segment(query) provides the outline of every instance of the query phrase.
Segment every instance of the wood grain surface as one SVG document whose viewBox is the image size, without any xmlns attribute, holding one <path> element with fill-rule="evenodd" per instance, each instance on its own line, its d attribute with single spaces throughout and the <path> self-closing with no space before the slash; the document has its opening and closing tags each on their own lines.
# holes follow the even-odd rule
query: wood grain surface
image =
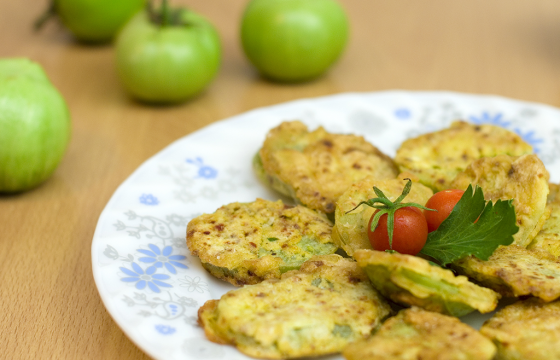
<svg viewBox="0 0 560 360">
<path fill-rule="evenodd" d="M 16 195 L 0 195 L 0 359 L 143 359 L 148 357 L 127 338 L 104 308 L 94 284 L 91 267 L 91 241 L 99 215 L 115 190 L 141 163 L 175 140 L 216 121 L 256 108 L 296 99 L 346 92 L 398 89 L 413 90 L 450 90 L 469 93 L 492 94 L 560 106 L 560 2 L 553 0 L 514 1 L 502 0 L 431 0 L 415 1 L 341 0 L 348 13 L 351 24 L 351 38 L 343 57 L 326 75 L 312 82 L 291 85 L 271 83 L 259 77 L 242 54 L 238 33 L 240 19 L 246 0 L 209 1 L 197 0 L 176 0 L 171 3 L 185 5 L 207 16 L 217 27 L 222 38 L 223 62 L 217 78 L 203 94 L 183 104 L 172 106 L 149 106 L 132 101 L 123 91 L 116 76 L 113 46 L 87 46 L 77 43 L 63 27 L 51 22 L 39 33 L 32 31 L 32 23 L 47 6 L 47 0 L 0 0 L 0 57 L 27 57 L 40 63 L 67 101 L 72 115 L 72 140 L 63 160 L 52 178 L 34 190 Z"/>
</svg>

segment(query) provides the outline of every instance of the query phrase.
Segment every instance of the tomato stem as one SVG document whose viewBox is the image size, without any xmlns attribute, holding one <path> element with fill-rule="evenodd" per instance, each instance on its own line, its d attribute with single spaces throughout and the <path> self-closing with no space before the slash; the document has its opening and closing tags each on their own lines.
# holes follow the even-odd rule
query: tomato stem
<svg viewBox="0 0 560 360">
<path fill-rule="evenodd" d="M 43 27 L 45 23 L 57 15 L 56 5 L 54 0 L 52 0 L 49 6 L 45 12 L 38 18 L 36 19 L 34 23 L 34 27 L 35 31 L 39 31 Z"/>
<path fill-rule="evenodd" d="M 404 178 L 408 181 L 399 197 L 394 202 L 389 199 L 380 189 L 373 185 L 373 190 L 378 197 L 370 199 L 361 202 L 354 208 L 346 212 L 346 214 L 352 212 L 362 205 L 366 205 L 379 210 L 375 214 L 371 222 L 371 233 L 377 228 L 380 219 L 382 215 L 387 214 L 387 228 L 389 239 L 389 248 L 392 249 L 392 244 L 394 228 L 394 217 L 396 210 L 405 207 L 416 207 L 425 210 L 432 211 L 436 211 L 436 210 L 428 208 L 422 205 L 415 203 L 402 203 L 402 200 L 411 192 L 412 181 L 408 178 Z M 381 202 L 381 206 L 377 204 Z"/>
<path fill-rule="evenodd" d="M 170 25 L 171 23 L 171 16 L 168 4 L 168 0 L 162 0 L 161 10 L 161 25 L 162 27 L 166 27 Z"/>
</svg>

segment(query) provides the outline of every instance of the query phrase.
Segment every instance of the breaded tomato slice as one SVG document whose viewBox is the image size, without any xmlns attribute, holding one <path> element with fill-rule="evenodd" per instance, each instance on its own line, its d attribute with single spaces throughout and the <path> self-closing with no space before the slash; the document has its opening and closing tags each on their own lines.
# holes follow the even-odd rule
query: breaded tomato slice
<svg viewBox="0 0 560 360">
<path fill-rule="evenodd" d="M 382 179 L 395 178 L 398 173 L 397 168 L 393 160 L 367 141 L 363 137 L 354 135 L 332 134 L 320 127 L 310 133 L 305 125 L 298 121 L 283 123 L 269 131 L 262 147 L 253 161 L 253 166 L 257 175 L 266 183 L 270 184 L 274 189 L 313 209 L 328 213 L 333 213 L 335 209 L 335 201 L 351 184 L 369 175 Z"/>
<path fill-rule="evenodd" d="M 501 154 L 516 156 L 533 153 L 532 147 L 516 134 L 501 127 L 486 124 L 482 125 L 471 124 L 464 121 L 454 121 L 450 127 L 442 130 L 425 134 L 404 141 L 398 150 L 395 159 L 401 171 L 411 172 L 417 176 L 423 184 L 432 188 L 435 192 L 451 188 L 450 184 L 457 174 L 462 171 L 473 161 L 485 157 L 491 157 Z"/>
<path fill-rule="evenodd" d="M 492 360 L 496 352 L 496 347 L 490 340 L 468 325 L 453 317 L 413 307 L 408 309 L 402 310 L 394 317 L 387 320 L 382 326 L 370 339 L 353 343 L 346 348 L 343 353 L 344 357 L 349 360 L 392 360 L 396 359 L 405 360 Z"/>
<path fill-rule="evenodd" d="M 454 262 L 452 266 L 456 270 L 483 285 L 496 291 L 504 296 L 511 297 L 530 295 L 541 298 L 545 301 L 552 301 L 560 297 L 560 259 L 546 251 L 538 249 L 530 250 L 514 245 L 500 247 L 485 261 L 470 256 Z"/>
<path fill-rule="evenodd" d="M 530 249 L 541 249 L 546 251 L 557 257 L 560 256 L 560 197 L 558 194 L 560 193 L 559 184 L 549 184 L 550 192 L 548 196 L 547 206 L 550 211 L 550 216 L 543 225 L 540 231 L 528 247 Z"/>
<path fill-rule="evenodd" d="M 536 155 L 526 155 L 518 157 L 503 155 L 479 159 L 470 164 L 465 171 L 458 174 L 451 184 L 452 188 L 465 190 L 471 184 L 480 186 L 483 190 L 485 199 L 495 201 L 499 199 L 504 200 L 513 199 L 513 204 L 515 208 L 516 219 L 519 230 L 514 236 L 514 244 L 524 247 L 528 246 L 540 230 L 550 214 L 550 210 L 546 206 L 549 189 L 549 174 L 542 162 Z"/>
<path fill-rule="evenodd" d="M 560 302 L 544 303 L 535 298 L 530 298 L 507 306 L 499 311 L 490 319 L 486 321 L 480 330 L 482 334 L 493 340 L 498 349 L 497 359 L 504 360 L 515 360 L 522 359 L 527 360 L 560 359 Z"/>
<path fill-rule="evenodd" d="M 261 199 L 251 203 L 234 203 L 223 206 L 214 213 L 202 215 L 190 221 L 187 227 L 187 245 L 193 255 L 199 257 L 204 268 L 213 275 L 237 286 L 257 283 L 266 279 L 279 278 L 283 272 L 299 268 L 303 262 L 314 256 L 334 253 L 338 248 L 331 239 L 332 225 L 324 215 L 302 206 L 289 206 L 279 200 L 275 202 Z"/>
<path fill-rule="evenodd" d="M 228 292 L 219 299 L 206 302 L 199 310 L 199 324 L 203 327 L 208 339 L 215 342 L 234 345 L 242 352 L 255 358 L 282 359 L 322 355 L 340 352 L 351 342 L 366 338 L 372 333 L 391 312 L 390 306 L 373 288 L 365 274 L 354 261 L 334 254 L 314 257 L 303 264 L 299 271 L 295 270 L 283 274 L 281 280 L 269 280 Z"/>
<path fill-rule="evenodd" d="M 412 174 L 402 173 L 396 179 L 380 180 L 373 177 L 367 177 L 354 184 L 345 192 L 339 198 L 336 203 L 335 220 L 335 224 L 333 228 L 332 238 L 338 246 L 344 249 L 347 254 L 351 256 L 354 252 L 360 249 L 372 249 L 367 233 L 367 227 L 370 219 L 375 209 L 365 205 L 363 205 L 351 212 L 347 213 L 356 207 L 360 202 L 377 197 L 373 189 L 373 185 L 378 188 L 392 201 L 396 200 L 402 193 L 404 187 L 407 183 L 406 178 L 412 178 L 413 181 L 410 193 L 402 202 L 413 202 L 424 205 L 433 194 L 432 190 L 418 182 Z"/>
<path fill-rule="evenodd" d="M 382 295 L 404 306 L 416 306 L 427 310 L 455 316 L 463 316 L 475 310 L 485 313 L 494 310 L 497 305 L 500 295 L 491 290 L 481 287 L 471 282 L 464 276 L 455 276 L 452 271 L 431 264 L 426 260 L 419 257 L 395 253 L 390 253 L 372 250 L 359 250 L 354 253 L 354 257 L 361 268 L 365 270 L 373 285 Z"/>
</svg>

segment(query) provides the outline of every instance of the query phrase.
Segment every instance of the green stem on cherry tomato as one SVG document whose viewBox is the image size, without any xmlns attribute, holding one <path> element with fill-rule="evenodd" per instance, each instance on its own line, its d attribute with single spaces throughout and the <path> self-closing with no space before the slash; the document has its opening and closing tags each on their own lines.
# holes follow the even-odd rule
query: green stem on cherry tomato
<svg viewBox="0 0 560 360">
<path fill-rule="evenodd" d="M 366 205 L 378 210 L 375 214 L 371 222 L 371 233 L 377 228 L 380 219 L 382 215 L 387 214 L 387 229 L 389 237 L 389 246 L 392 250 L 392 245 L 394 226 L 394 215 L 397 210 L 404 207 L 416 207 L 424 210 L 433 211 L 437 211 L 437 210 L 428 208 L 417 203 L 402 203 L 402 201 L 409 193 L 411 189 L 412 183 L 411 179 L 407 178 L 403 179 L 408 181 L 405 186 L 401 195 L 393 202 L 378 188 L 374 185 L 373 190 L 378 197 L 361 202 L 354 208 L 346 212 L 346 214 L 352 212 L 362 205 Z M 378 205 L 379 202 L 382 205 Z"/>
</svg>

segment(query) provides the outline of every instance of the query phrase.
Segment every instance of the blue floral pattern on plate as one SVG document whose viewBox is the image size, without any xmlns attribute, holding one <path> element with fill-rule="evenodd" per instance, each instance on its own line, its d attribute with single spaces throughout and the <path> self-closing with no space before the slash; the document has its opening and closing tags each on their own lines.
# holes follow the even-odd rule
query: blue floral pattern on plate
<svg viewBox="0 0 560 360">
<path fill-rule="evenodd" d="M 173 246 L 165 246 L 162 250 L 157 246 L 153 244 L 148 244 L 148 246 L 151 250 L 138 249 L 137 251 L 147 256 L 137 259 L 140 261 L 153 264 L 154 267 L 159 268 L 163 266 L 170 272 L 173 274 L 177 274 L 176 268 L 188 269 L 189 267 L 178 261 L 186 259 L 186 256 L 182 255 L 170 255 L 173 251 Z"/>
<path fill-rule="evenodd" d="M 161 291 L 159 287 L 171 287 L 173 286 L 162 281 L 170 278 L 170 276 L 165 274 L 156 274 L 157 269 L 155 266 L 151 266 L 144 270 L 135 262 L 131 262 L 132 270 L 124 267 L 120 267 L 120 270 L 128 276 L 128 277 L 121 278 L 121 281 L 126 282 L 136 282 L 135 286 L 138 290 L 142 290 L 146 288 L 146 286 L 153 291 L 159 294 Z"/>
</svg>

